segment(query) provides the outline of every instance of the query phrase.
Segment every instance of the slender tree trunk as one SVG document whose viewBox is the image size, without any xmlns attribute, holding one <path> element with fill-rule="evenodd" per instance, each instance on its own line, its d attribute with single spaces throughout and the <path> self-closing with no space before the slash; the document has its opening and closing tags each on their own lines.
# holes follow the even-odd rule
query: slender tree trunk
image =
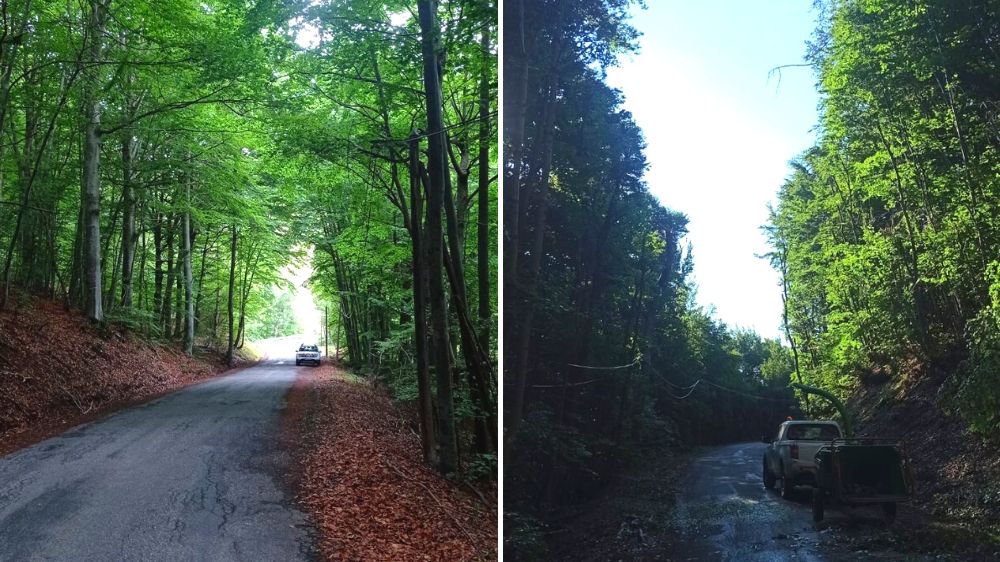
<svg viewBox="0 0 1000 562">
<path fill-rule="evenodd" d="M 429 294 L 432 334 L 439 415 L 438 423 L 440 455 L 439 470 L 446 474 L 455 471 L 458 463 L 451 375 L 450 348 L 446 307 L 442 274 L 443 244 L 441 217 L 445 181 L 444 140 L 441 87 L 439 78 L 438 51 L 440 29 L 436 17 L 436 3 L 432 0 L 418 0 L 418 12 L 422 38 L 423 78 L 427 101 L 428 167 L 429 182 L 427 199 Z"/>
<path fill-rule="evenodd" d="M 504 4 L 504 9 L 510 8 L 511 19 L 504 25 L 505 41 L 509 29 L 511 40 L 507 47 L 517 60 L 516 64 L 505 65 L 505 84 L 510 86 L 511 96 L 505 96 L 503 102 L 507 109 L 505 116 L 511 116 L 504 121 L 505 164 L 503 198 L 504 196 L 505 279 L 511 282 L 515 281 L 520 251 L 520 198 L 524 148 L 524 135 L 527 107 L 528 81 L 528 65 L 526 45 L 524 0 L 511 0 Z"/>
<path fill-rule="evenodd" d="M 490 271 L 489 248 L 490 208 L 489 202 L 490 172 L 490 146 L 491 142 L 489 113 L 490 97 L 490 65 L 484 64 L 481 73 L 479 88 L 479 136 L 478 189 L 477 261 L 478 273 L 478 287 L 479 345 L 488 355 L 490 348 L 490 335 L 492 315 L 490 297 Z M 484 25 L 481 38 L 481 51 L 484 61 L 490 61 L 490 40 L 489 27 Z"/>
<path fill-rule="evenodd" d="M 177 257 L 176 261 L 175 270 L 174 309 L 174 314 L 171 322 L 172 330 L 172 338 L 183 343 L 183 335 L 185 310 L 184 293 L 184 266 L 183 243 L 184 234 L 180 233 L 181 240 L 178 243 Z M 178 228 L 183 227 L 183 216 L 178 218 Z"/>
<path fill-rule="evenodd" d="M 236 341 L 236 348 L 242 349 L 245 342 L 245 315 L 246 305 L 249 299 L 257 266 L 261 255 L 260 249 L 255 250 L 252 245 L 249 252 L 252 257 L 252 262 L 248 257 L 247 266 L 244 273 L 240 291 L 241 295 L 239 310 L 239 320 Z"/>
<path fill-rule="evenodd" d="M 491 453 L 494 449 L 491 427 L 496 428 L 496 422 L 492 407 L 495 403 L 489 391 L 490 367 L 487 353 L 479 347 L 479 342 L 471 316 L 466 295 L 466 282 L 462 265 L 459 227 L 460 225 L 452 195 L 449 179 L 446 175 L 444 198 L 446 216 L 448 248 L 444 253 L 446 269 L 450 282 L 453 310 L 458 321 L 459 337 L 469 379 L 469 390 L 473 402 L 477 410 L 474 422 L 476 446 L 478 453 Z"/>
<path fill-rule="evenodd" d="M 195 328 L 196 334 L 200 326 L 200 319 L 201 305 L 203 298 L 204 281 L 206 270 L 206 266 L 207 254 L 213 243 L 212 237 L 207 232 L 204 237 L 205 241 L 202 251 L 197 285 L 198 289 L 195 299 L 194 313 L 195 323 Z"/>
<path fill-rule="evenodd" d="M 800 364 L 797 346 L 792 332 L 790 326 L 788 306 L 788 289 L 789 291 L 787 276 L 787 249 L 781 248 L 780 262 L 782 283 L 783 326 L 793 354 L 793 363 L 797 381 L 800 384 L 804 384 L 802 375 L 800 369 Z M 804 394 L 804 399 L 806 407 L 806 415 L 812 415 L 809 394 Z"/>
<path fill-rule="evenodd" d="M 73 261 L 67 305 L 72 304 L 76 306 L 82 305 L 83 297 L 83 265 L 82 261 L 83 247 L 83 208 L 81 207 L 78 212 L 74 237 L 73 254 Z"/>
<path fill-rule="evenodd" d="M 186 200 L 187 206 L 183 218 L 183 254 L 185 303 L 186 307 L 184 338 L 184 352 L 189 356 L 193 355 L 194 334 L 194 311 L 191 236 L 191 180 L 189 176 L 186 183 Z"/>
<path fill-rule="evenodd" d="M 228 299 L 228 332 L 227 365 L 232 366 L 234 355 L 234 300 L 238 233 L 237 229 L 235 225 L 231 225 L 231 251 Z"/>
<path fill-rule="evenodd" d="M 539 133 L 541 137 L 539 144 L 541 164 L 538 175 L 538 190 L 534 202 L 534 213 L 533 236 L 529 269 L 526 275 L 518 275 L 518 270 L 513 273 L 519 277 L 511 279 L 512 285 L 515 280 L 518 294 L 517 300 L 521 303 L 520 322 L 516 327 L 517 338 L 515 352 L 516 357 L 511 411 L 505 439 L 509 448 L 514 446 L 523 416 L 524 401 L 537 296 L 535 292 L 544 246 L 544 238 L 553 145 L 553 132 L 557 102 L 554 98 L 558 83 L 557 71 L 554 67 L 551 71 L 544 116 Z"/>
<path fill-rule="evenodd" d="M 100 135 L 101 113 L 99 66 L 89 69 L 84 103 L 86 122 L 84 136 L 83 189 L 81 199 L 83 212 L 84 277 L 85 295 L 84 304 L 86 316 L 92 321 L 99 322 L 103 320 L 100 218 L 100 201 L 101 197 L 99 164 L 101 139 Z M 101 60 L 103 51 L 103 38 L 109 0 L 90 0 L 90 13 L 88 25 L 89 61 L 96 62 Z"/>
<path fill-rule="evenodd" d="M 122 290 L 121 306 L 127 310 L 132 307 L 133 279 L 133 268 L 135 245 L 137 238 L 135 232 L 135 220 L 137 199 L 132 181 L 132 173 L 133 150 L 132 133 L 130 129 L 126 129 L 122 134 L 121 144 L 122 164 L 123 198 L 124 211 L 121 250 L 122 258 L 121 262 Z"/>
<path fill-rule="evenodd" d="M 428 362 L 426 324 L 425 268 L 421 226 L 423 209 L 420 182 L 421 173 L 419 167 L 419 138 L 414 132 L 409 141 L 410 177 L 411 218 L 409 222 L 412 245 L 412 279 L 414 310 L 414 336 L 416 352 L 419 410 L 424 461 L 433 466 L 438 466 L 437 448 L 430 377 Z"/>
<path fill-rule="evenodd" d="M 173 219 L 167 221 L 166 252 L 166 256 L 165 260 L 167 265 L 163 294 L 163 299 L 162 308 L 160 311 L 160 320 L 161 330 L 164 336 L 168 338 L 172 336 L 172 311 L 176 280 L 176 273 L 173 241 L 174 237 L 174 228 Z"/>
<path fill-rule="evenodd" d="M 163 287 L 164 276 L 163 265 L 163 216 L 157 212 L 153 228 L 154 260 L 154 281 L 153 304 L 153 313 L 151 317 L 156 320 L 156 325 L 162 325 Z"/>
</svg>

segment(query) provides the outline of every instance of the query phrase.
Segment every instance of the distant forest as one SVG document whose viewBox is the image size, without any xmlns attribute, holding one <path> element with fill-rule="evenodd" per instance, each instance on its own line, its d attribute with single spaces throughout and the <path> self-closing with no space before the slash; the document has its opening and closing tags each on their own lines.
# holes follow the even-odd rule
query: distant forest
<svg viewBox="0 0 1000 562">
<path fill-rule="evenodd" d="M 525 555 L 541 543 L 541 524 L 548 510 L 593 496 L 647 450 L 669 454 L 673 446 L 760 438 L 789 413 L 797 413 L 797 402 L 788 386 L 794 367 L 790 349 L 754 333 L 728 328 L 695 303 L 691 272 L 697 252 L 683 242 L 687 217 L 660 204 L 650 193 L 642 176 L 647 166 L 642 133 L 622 104 L 622 95 L 604 84 L 604 69 L 637 45 L 638 34 L 627 22 L 628 1 L 537 2 L 513 0 L 504 4 L 504 288 L 504 355 L 505 525 L 507 553 Z"/>
<path fill-rule="evenodd" d="M 655 201 L 644 182 L 643 135 L 623 107 L 621 94 L 603 84 L 603 71 L 640 40 L 627 19 L 631 1 L 505 3 L 504 233 L 505 347 L 506 545 L 525 555 L 542 551 L 544 520 L 553 509 L 593 496 L 643 454 L 689 444 L 755 438 L 800 405 L 789 382 L 802 381 L 849 398 L 875 384 L 911 385 L 926 380 L 940 387 L 939 402 L 986 437 L 1000 430 L 1000 254 L 1000 2 L 818 1 L 818 27 L 805 49 L 822 97 L 817 144 L 796 157 L 764 229 L 772 246 L 767 258 L 781 276 L 786 341 L 767 341 L 752 333 L 728 328 L 694 303 L 690 273 L 698 252 L 683 244 L 686 218 Z M 835 415 L 831 407 L 803 401 L 802 408 L 817 418 Z"/>
</svg>

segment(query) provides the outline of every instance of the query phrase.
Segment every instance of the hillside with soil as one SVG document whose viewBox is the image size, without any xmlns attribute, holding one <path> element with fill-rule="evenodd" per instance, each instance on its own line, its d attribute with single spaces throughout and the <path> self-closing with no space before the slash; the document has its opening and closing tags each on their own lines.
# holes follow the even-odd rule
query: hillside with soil
<svg viewBox="0 0 1000 562">
<path fill-rule="evenodd" d="M 210 347 L 197 347 L 195 357 L 188 357 L 174 347 L 146 340 L 116 324 L 93 325 L 81 316 L 50 300 L 23 298 L 16 308 L 0 312 L 0 420 L 0 455 L 125 406 L 146 400 L 214 376 L 227 370 L 224 356 Z"/>
<path fill-rule="evenodd" d="M 971 431 L 967 422 L 949 407 L 948 380 L 953 375 L 945 371 L 935 372 L 914 368 L 912 373 L 892 381 L 858 387 L 850 403 L 858 418 L 858 434 L 900 439 L 904 442 L 913 467 L 916 485 L 915 506 L 937 518 L 980 530 L 1000 541 L 1000 454 L 997 443 Z"/>
</svg>

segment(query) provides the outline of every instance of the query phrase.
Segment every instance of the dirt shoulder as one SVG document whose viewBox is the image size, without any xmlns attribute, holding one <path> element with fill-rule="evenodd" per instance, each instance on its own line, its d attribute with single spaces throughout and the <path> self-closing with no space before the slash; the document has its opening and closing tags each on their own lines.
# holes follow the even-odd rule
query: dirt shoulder
<svg viewBox="0 0 1000 562">
<path fill-rule="evenodd" d="M 678 449 L 657 447 L 632 462 L 631 468 L 593 499 L 584 503 L 564 508 L 546 517 L 546 528 L 543 532 L 547 552 L 539 559 L 591 562 L 611 560 L 656 560 L 673 551 L 677 544 L 679 537 L 670 515 L 677 500 L 677 494 L 683 485 L 682 476 L 697 451 L 682 451 Z"/>
<path fill-rule="evenodd" d="M 765 491 L 759 473 L 759 443 L 697 448 L 685 453 L 670 449 L 648 453 L 594 499 L 547 514 L 541 531 L 546 551 L 521 557 L 526 560 L 552 560 L 589 562 L 741 559 L 792 559 L 800 555 L 834 561 L 875 560 L 938 561 L 983 561 L 1000 559 L 1000 546 L 966 526 L 932 517 L 917 506 L 903 505 L 894 524 L 886 524 L 879 511 L 868 508 L 830 508 L 823 523 L 813 523 L 808 490 L 799 490 L 791 500 L 782 499 L 775 490 Z"/>
<path fill-rule="evenodd" d="M 455 482 L 449 481 L 423 463 L 419 439 L 408 420 L 387 396 L 337 367 L 326 364 L 318 368 L 301 367 L 297 381 L 287 397 L 285 438 L 292 446 L 297 468 L 289 475 L 300 502 L 315 523 L 316 541 L 323 560 L 378 561 L 416 560 L 439 561 L 497 560 L 496 502 L 487 504 Z"/>
<path fill-rule="evenodd" d="M 947 394 L 940 380 L 946 376 L 932 376 L 918 370 L 898 380 L 860 388 L 851 402 L 857 413 L 860 434 L 904 440 L 914 473 L 916 492 L 913 507 L 924 518 L 954 538 L 954 542 L 968 542 L 972 536 L 979 542 L 992 544 L 1000 558 L 1000 456 L 995 438 L 991 441 L 970 431 L 967 424 L 958 414 L 947 407 Z"/>
<path fill-rule="evenodd" d="M 0 312 L 0 420 L 0 456 L 4 455 L 120 409 L 156 398 L 165 394 L 223 373 L 228 369 L 219 353 L 199 348 L 196 358 L 188 357 L 174 348 L 145 341 L 121 328 L 112 326 L 96 327 L 77 314 L 52 301 L 34 300 L 13 311 Z M 239 369 L 253 362 L 244 359 Z"/>
</svg>

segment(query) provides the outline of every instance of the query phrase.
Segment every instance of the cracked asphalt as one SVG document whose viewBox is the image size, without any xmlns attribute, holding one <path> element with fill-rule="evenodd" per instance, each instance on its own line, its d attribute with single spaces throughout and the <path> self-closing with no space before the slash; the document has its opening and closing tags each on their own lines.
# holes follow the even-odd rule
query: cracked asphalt
<svg viewBox="0 0 1000 562">
<path fill-rule="evenodd" d="M 307 519 L 293 504 L 281 481 L 290 460 L 280 443 L 280 422 L 286 394 L 296 375 L 294 360 L 274 359 L 227 376 L 201 383 L 81 426 L 0 459 L 0 560 L 5 561 L 284 561 L 311 560 L 312 550 Z"/>
</svg>

